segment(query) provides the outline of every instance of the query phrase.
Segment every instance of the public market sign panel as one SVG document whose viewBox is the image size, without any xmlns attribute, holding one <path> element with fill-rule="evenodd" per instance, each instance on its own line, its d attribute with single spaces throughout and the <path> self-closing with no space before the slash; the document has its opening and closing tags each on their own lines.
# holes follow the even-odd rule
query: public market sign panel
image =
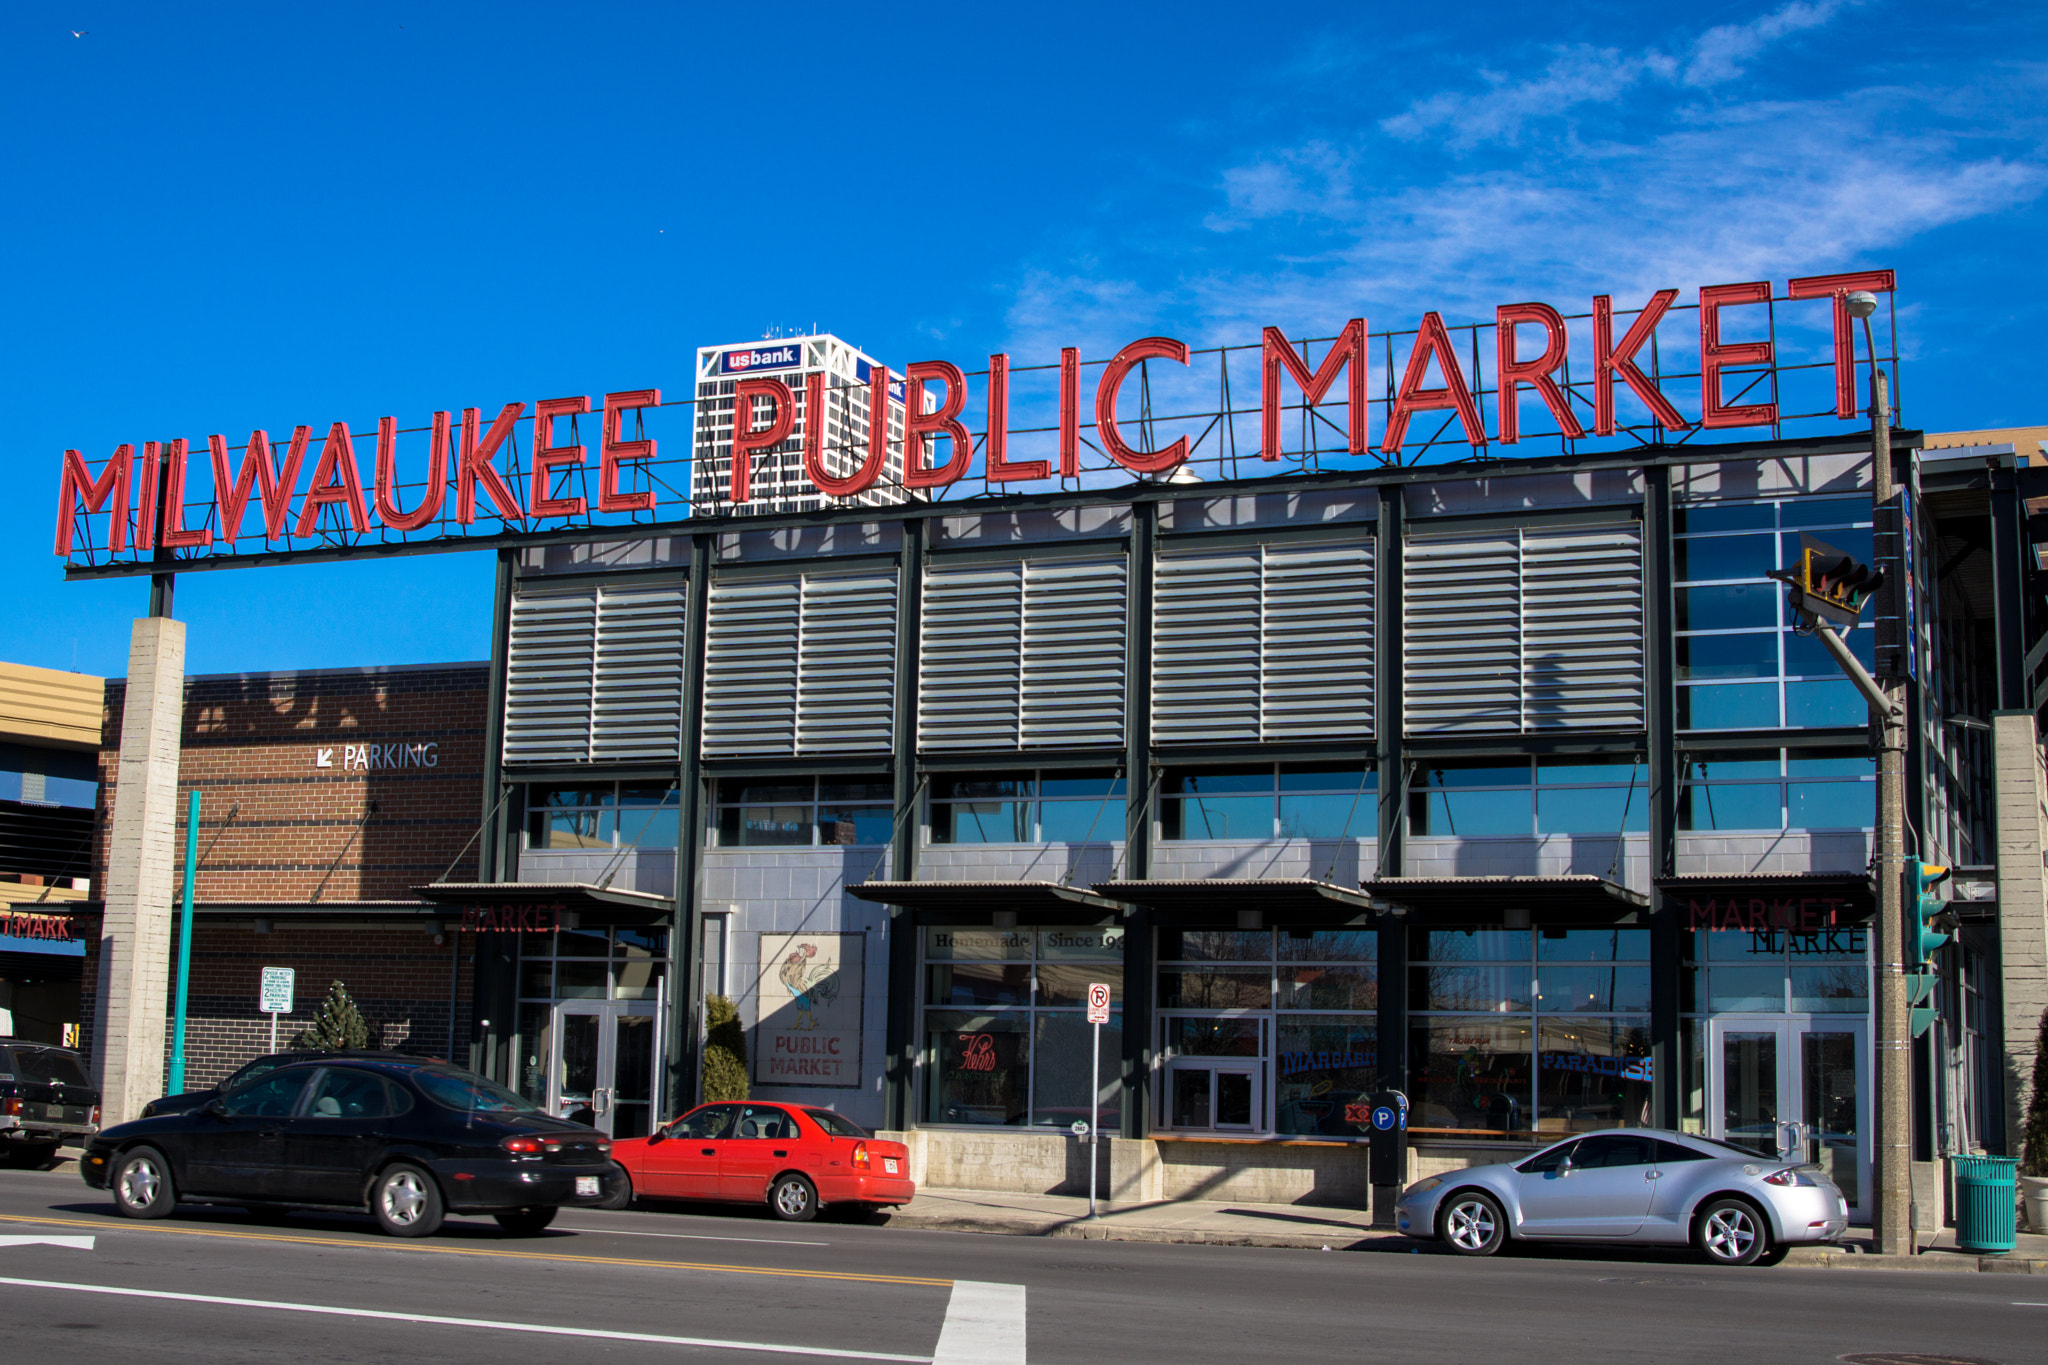
<svg viewBox="0 0 2048 1365">
<path fill-rule="evenodd" d="M 1258 461 L 1283 461 L 1285 413 L 1344 432 L 1340 454 L 1406 464 L 1405 452 L 1447 441 L 1516 446 L 1531 416 L 1557 441 L 1780 425 L 1784 420 L 1855 417 L 1857 359 L 1848 292 L 1895 293 L 1894 271 L 1865 269 L 1791 279 L 1780 296 L 1768 281 L 1702 286 L 1691 304 L 1667 287 L 1631 311 L 1604 294 L 1572 319 L 1547 302 L 1500 304 L 1491 321 L 1447 326 L 1439 312 L 1425 312 L 1412 331 L 1371 333 L 1365 317 L 1351 318 L 1314 361 L 1278 327 L 1264 327 L 1258 351 Z M 224 435 L 121 443 L 97 466 L 76 448 L 62 454 L 54 548 L 74 573 L 154 573 L 256 554 L 391 553 L 483 538 L 468 531 L 481 518 L 502 523 L 504 534 L 658 524 L 662 459 L 642 420 L 664 406 L 658 387 L 538 400 L 506 402 L 487 423 L 480 408 L 433 413 L 417 483 L 401 483 L 396 418 L 380 418 L 373 435 L 334 421 L 321 441 L 306 424 L 279 441 L 260 428 L 236 446 Z M 1156 335 L 1131 342 L 1100 366 L 1086 414 L 1080 351 L 1071 346 L 1038 367 L 1057 385 L 1056 426 L 1024 433 L 1011 430 L 1012 358 L 993 354 L 980 374 L 986 419 L 978 440 L 965 424 L 969 377 L 950 360 L 914 362 L 895 380 L 885 365 L 864 367 L 870 413 L 901 393 L 902 435 L 871 421 L 864 449 L 835 446 L 836 474 L 827 459 L 825 422 L 804 422 L 800 442 L 809 485 L 827 499 L 855 499 L 895 464 L 905 491 L 936 493 L 970 474 L 1000 490 L 1083 475 L 1083 429 L 1107 461 L 1086 472 L 1166 473 L 1189 459 L 1192 448 L 1241 415 L 1229 401 L 1226 347 L 1219 412 L 1180 416 L 1209 424 L 1197 437 L 1140 447 L 1119 419 L 1119 400 L 1135 370 L 1149 362 L 1187 365 L 1194 353 L 1184 341 Z M 798 394 L 779 374 L 798 365 L 800 344 L 774 343 L 728 351 L 720 365 L 735 387 L 730 468 L 730 503 L 749 501 L 751 461 L 792 441 Z M 1809 363 L 1781 356 L 1779 324 L 1825 327 L 1832 303 L 1831 359 Z M 1832 403 L 1794 412 L 1781 407 L 1782 380 L 1805 370 L 1832 370 Z M 823 410 L 827 375 L 803 376 L 805 411 Z M 1050 436 L 1039 459 L 1014 458 L 1013 436 Z M 1623 394 L 1644 414 L 1640 425 L 1623 426 L 1616 409 Z M 365 481 L 355 442 L 375 445 L 373 477 Z M 598 414 L 594 454 L 579 433 L 578 419 Z M 1696 330 L 1665 323 L 1673 311 L 1696 310 Z M 1723 328 L 1764 333 L 1764 339 L 1726 341 Z M 1696 368 L 1673 371 L 1663 357 L 1684 354 Z M 530 424 L 522 465 L 515 428 Z M 210 473 L 211 497 L 187 493 Z M 1574 321 L 1582 360 L 1573 375 Z"/>
</svg>

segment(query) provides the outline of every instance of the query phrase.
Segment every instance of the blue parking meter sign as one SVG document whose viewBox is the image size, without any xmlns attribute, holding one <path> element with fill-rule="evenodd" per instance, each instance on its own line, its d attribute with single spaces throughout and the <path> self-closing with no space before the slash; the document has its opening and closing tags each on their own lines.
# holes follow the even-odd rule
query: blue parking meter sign
<svg viewBox="0 0 2048 1365">
<path fill-rule="evenodd" d="M 1377 1105 L 1370 1113 L 1371 1126 L 1376 1130 L 1383 1132 L 1394 1130 L 1399 1120 L 1399 1115 L 1393 1106 L 1385 1104 Z"/>
</svg>

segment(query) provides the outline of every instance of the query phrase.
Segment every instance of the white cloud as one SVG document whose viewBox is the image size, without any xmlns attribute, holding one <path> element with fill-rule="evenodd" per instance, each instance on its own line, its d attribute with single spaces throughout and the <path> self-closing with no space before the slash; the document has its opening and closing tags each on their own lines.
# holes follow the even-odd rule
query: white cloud
<svg viewBox="0 0 2048 1365">
<path fill-rule="evenodd" d="M 1779 9 L 1745 24 L 1720 25 L 1708 30 L 1696 40 L 1681 79 L 1686 86 L 1703 87 L 1731 80 L 1741 75 L 1746 62 L 1783 37 L 1822 26 L 1844 7 L 1840 0 L 1795 0 Z"/>
</svg>

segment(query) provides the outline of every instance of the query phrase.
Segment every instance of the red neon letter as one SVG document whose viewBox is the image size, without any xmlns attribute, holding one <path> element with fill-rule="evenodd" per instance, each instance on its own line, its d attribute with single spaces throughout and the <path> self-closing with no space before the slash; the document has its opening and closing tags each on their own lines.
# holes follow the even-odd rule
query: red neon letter
<svg viewBox="0 0 2048 1365">
<path fill-rule="evenodd" d="M 1431 311 L 1423 315 L 1399 391 L 1391 407 L 1381 452 L 1395 456 L 1400 452 L 1410 416 L 1417 411 L 1454 409 L 1464 428 L 1469 445 L 1476 447 L 1486 445 L 1486 436 L 1478 416 L 1475 401 L 1465 381 L 1446 327 L 1438 313 Z M 1445 386 L 1432 389 L 1422 387 L 1432 355 L 1436 358 L 1445 379 Z"/>
<path fill-rule="evenodd" d="M 1040 480 L 1050 476 L 1050 462 L 1041 460 L 1012 463 L 1006 459 L 1007 443 L 1009 356 L 1004 353 L 990 356 L 988 387 L 988 418 L 984 445 L 985 477 L 991 482 Z"/>
<path fill-rule="evenodd" d="M 208 438 L 213 465 L 219 541 L 232 546 L 237 540 L 251 493 L 260 487 L 267 531 L 282 518 L 271 516 L 271 508 L 280 501 L 278 496 L 280 480 L 266 431 L 253 430 L 239 471 L 231 476 L 225 435 L 215 434 Z M 288 509 L 289 489 L 296 481 L 298 462 L 303 455 L 304 439 L 294 438 L 290 465 L 284 479 L 284 505 Z"/>
<path fill-rule="evenodd" d="M 656 456 L 657 442 L 651 438 L 629 441 L 622 440 L 622 418 L 626 410 L 660 406 L 660 389 L 611 393 L 605 394 L 600 459 L 600 483 L 597 503 L 599 512 L 653 511 L 657 504 L 657 494 L 652 482 L 645 491 L 630 494 L 618 492 L 619 463 L 651 460 Z"/>
<path fill-rule="evenodd" d="M 831 474 L 824 462 L 824 435 L 828 420 L 826 376 L 822 371 L 812 371 L 806 378 L 803 448 L 806 474 L 818 491 L 835 498 L 851 497 L 874 484 L 886 464 L 886 425 L 888 376 L 886 367 L 871 367 L 869 400 L 871 413 L 882 413 L 880 420 L 871 419 L 868 457 L 851 476 L 841 477 Z"/>
<path fill-rule="evenodd" d="M 1564 437 L 1577 440 L 1585 432 L 1570 409 L 1568 397 L 1552 376 L 1566 358 L 1568 347 L 1567 325 L 1555 308 L 1535 302 L 1497 307 L 1498 438 L 1502 444 L 1516 444 L 1519 439 L 1518 388 L 1525 383 L 1534 388 L 1552 415 Z M 1516 359 L 1515 327 L 1522 323 L 1540 324 L 1546 331 L 1545 349 L 1539 358 L 1526 361 Z"/>
<path fill-rule="evenodd" d="M 461 459 L 458 466 L 458 523 L 467 526 L 475 520 L 475 495 L 479 484 L 492 503 L 500 520 L 517 520 L 526 517 L 515 495 L 498 474 L 492 464 L 493 457 L 524 410 L 524 402 L 513 402 L 505 405 L 479 442 L 480 411 L 474 408 L 464 409 Z"/>
<path fill-rule="evenodd" d="M 787 385 L 777 378 L 743 378 L 736 383 L 732 441 L 731 501 L 744 502 L 750 500 L 750 460 L 754 454 L 773 449 L 788 437 L 794 421 L 794 398 Z M 769 426 L 757 430 L 753 427 L 755 398 L 767 399 L 771 405 Z"/>
<path fill-rule="evenodd" d="M 172 441 L 166 455 L 168 461 L 165 500 L 165 525 L 161 543 L 167 548 L 200 548 L 212 544 L 212 530 L 206 525 L 188 529 L 184 526 L 184 495 L 189 454 L 188 442 L 182 437 Z"/>
<path fill-rule="evenodd" d="M 151 550 L 155 544 L 159 488 L 160 447 L 158 442 L 144 442 L 140 476 L 139 502 L 134 541 L 137 550 Z"/>
<path fill-rule="evenodd" d="M 55 554 L 66 557 L 71 551 L 74 528 L 74 501 L 82 501 L 85 514 L 98 513 L 111 497 L 108 549 L 115 551 L 125 550 L 128 542 L 128 518 L 130 502 L 130 471 L 134 455 L 132 443 L 117 446 L 97 480 L 92 477 L 80 451 L 66 449 L 60 481 L 60 503 L 55 538 Z"/>
<path fill-rule="evenodd" d="M 304 497 L 296 529 L 298 536 L 307 536 L 314 530 L 320 507 L 332 503 L 344 503 L 352 529 L 360 535 L 368 531 L 368 517 L 350 434 L 344 421 L 332 424 Z"/>
<path fill-rule="evenodd" d="M 553 423 L 557 416 L 589 413 L 589 400 L 587 396 L 539 400 L 536 405 L 528 513 L 534 518 L 584 515 L 587 509 L 586 500 L 580 496 L 557 498 L 552 496 L 553 473 L 556 468 L 580 465 L 586 460 L 586 449 L 580 444 L 556 447 L 553 436 Z"/>
<path fill-rule="evenodd" d="M 1720 376 L 1721 369 L 1730 365 L 1773 365 L 1773 348 L 1769 340 L 1725 345 L 1720 340 L 1719 310 L 1725 305 L 1767 303 L 1772 293 L 1768 281 L 1703 287 L 1700 292 L 1702 427 L 1715 428 L 1773 424 L 1777 420 L 1777 404 L 1724 405 Z"/>
<path fill-rule="evenodd" d="M 1119 463 L 1136 472 L 1160 472 L 1174 468 L 1187 459 L 1189 446 L 1185 435 L 1160 450 L 1137 450 L 1123 441 L 1117 424 L 1116 407 L 1119 388 L 1130 370 L 1145 359 L 1162 357 L 1187 365 L 1190 352 L 1186 344 L 1173 338 L 1151 337 L 1133 342 L 1122 349 L 1108 364 L 1099 383 L 1096 404 L 1096 420 L 1098 439 L 1106 452 Z"/>
<path fill-rule="evenodd" d="M 1347 436 L 1350 455 L 1365 455 L 1367 448 L 1367 404 L 1366 321 L 1357 317 L 1348 322 L 1313 375 L 1279 328 L 1266 327 L 1263 332 L 1262 418 L 1262 459 L 1279 460 L 1281 447 L 1280 378 L 1283 366 L 1303 391 L 1309 407 L 1318 403 L 1333 385 L 1339 368 L 1349 365 Z"/>
<path fill-rule="evenodd" d="M 375 511 L 380 522 L 394 530 L 407 531 L 418 529 L 439 515 L 445 496 L 447 460 L 452 419 L 449 412 L 437 411 L 433 419 L 430 456 L 422 501 L 411 513 L 401 512 L 396 506 L 395 439 L 395 419 L 387 416 L 379 420 L 378 451 L 374 495 Z"/>
<path fill-rule="evenodd" d="M 1074 477 L 1079 473 L 1079 440 L 1078 431 L 1080 358 L 1078 348 L 1067 347 L 1061 350 L 1059 377 L 1059 460 L 1061 477 Z"/>
<path fill-rule="evenodd" d="M 1891 269 L 1837 274 L 1793 279 L 1788 283 L 1788 298 L 1803 299 L 1832 296 L 1834 300 L 1833 329 L 1837 416 L 1845 420 L 1856 415 L 1857 399 L 1855 376 L 1856 365 L 1853 338 L 1854 320 L 1847 311 L 1846 294 L 1858 290 L 1880 293 L 1895 292 L 1895 273 Z"/>
<path fill-rule="evenodd" d="M 965 473 L 972 454 L 972 442 L 963 424 L 956 420 L 966 401 L 965 377 L 956 365 L 945 361 L 911 363 L 906 368 L 905 432 L 903 482 L 905 488 L 925 488 L 949 485 Z M 932 378 L 943 382 L 947 393 L 936 412 L 923 414 L 923 384 Z M 951 438 L 951 448 L 947 462 L 939 467 L 929 467 L 930 437 L 943 434 Z"/>
<path fill-rule="evenodd" d="M 1613 343 L 1613 309 L 1611 296 L 1599 295 L 1594 297 L 1595 363 L 1595 435 L 1603 436 L 1615 434 L 1614 378 L 1618 375 L 1649 408 L 1659 424 L 1669 430 L 1686 430 L 1688 425 L 1652 381 L 1634 364 L 1634 357 L 1652 336 L 1659 321 L 1678 295 L 1677 289 L 1658 290 L 1625 334 L 1618 348 Z"/>
</svg>

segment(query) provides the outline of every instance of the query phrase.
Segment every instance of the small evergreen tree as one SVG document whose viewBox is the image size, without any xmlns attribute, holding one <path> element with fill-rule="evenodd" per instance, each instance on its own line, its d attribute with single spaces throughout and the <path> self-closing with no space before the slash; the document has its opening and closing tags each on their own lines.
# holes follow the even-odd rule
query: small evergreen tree
<svg viewBox="0 0 2048 1365">
<path fill-rule="evenodd" d="M 703 1101 L 744 1101 L 750 1097 L 750 1080 L 748 1072 L 745 1037 L 736 1005 L 729 997 L 711 994 L 705 1001 L 707 1028 L 702 1071 L 702 1097 Z"/>
<path fill-rule="evenodd" d="M 2031 1176 L 2048 1177 L 2048 1011 L 2044 1011 L 2037 1040 L 2037 1048 L 2032 1071 L 2032 1087 L 2026 1116 L 2022 1168 L 2023 1173 Z"/>
<path fill-rule="evenodd" d="M 368 1048 L 370 1043 L 370 1027 L 341 981 L 336 980 L 316 1013 L 313 1024 L 292 1038 L 291 1047 L 295 1049 L 360 1050 Z"/>
</svg>

